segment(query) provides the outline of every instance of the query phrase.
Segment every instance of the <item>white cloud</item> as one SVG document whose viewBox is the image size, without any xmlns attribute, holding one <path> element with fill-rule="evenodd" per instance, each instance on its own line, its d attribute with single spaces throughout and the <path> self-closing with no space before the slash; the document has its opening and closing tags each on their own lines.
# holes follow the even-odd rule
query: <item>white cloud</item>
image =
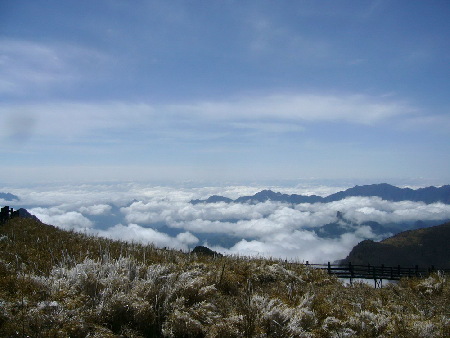
<svg viewBox="0 0 450 338">
<path fill-rule="evenodd" d="M 386 201 L 376 197 L 352 197 L 341 201 L 330 203 L 330 207 L 334 209 L 339 209 L 344 212 L 345 217 L 357 223 L 361 223 L 369 221 L 375 221 L 382 224 L 393 223 L 409 222 L 417 220 L 439 220 L 450 219 L 450 205 L 440 203 L 426 204 L 422 202 L 405 201 L 397 202 Z"/>
<path fill-rule="evenodd" d="M 216 248 L 222 252 L 250 255 L 256 254 L 276 257 L 308 260 L 312 262 L 319 262 L 338 259 L 346 256 L 354 245 L 365 238 L 380 239 L 384 236 L 376 236 L 369 227 L 360 224 L 369 221 L 375 221 L 381 224 L 450 219 L 450 206 L 441 203 L 427 204 L 409 201 L 399 202 L 389 202 L 376 197 L 351 197 L 337 202 L 293 205 L 270 201 L 254 204 L 220 203 L 191 205 L 190 199 L 205 198 L 211 193 L 235 198 L 241 195 L 251 195 L 263 188 L 242 186 L 224 187 L 177 188 L 131 184 L 110 185 L 53 186 L 48 188 L 16 189 L 10 191 L 21 198 L 20 203 L 35 205 L 30 211 L 43 221 L 63 228 L 85 231 L 107 237 L 132 241 L 152 242 L 157 245 L 185 249 L 203 241 L 202 236 L 206 234 L 221 234 L 237 238 L 238 242 L 230 248 Z M 338 238 L 328 239 L 318 237 L 312 229 L 318 229 L 325 224 L 337 222 L 336 211 L 342 212 L 344 217 L 354 224 L 346 227 L 348 232 Z M 127 224 L 107 224 L 97 225 L 88 218 L 93 215 L 110 215 L 112 203 L 123 206 L 120 211 Z M 272 187 L 274 191 L 280 191 L 292 193 L 302 193 L 307 190 L 311 194 L 334 190 L 319 185 L 316 191 L 312 186 L 293 188 Z M 181 232 L 175 237 L 162 232 L 162 224 Z M 158 223 L 152 225 L 153 229 L 146 227 L 153 223 Z M 122 217 L 117 223 L 123 222 Z"/>
<path fill-rule="evenodd" d="M 193 205 L 187 201 L 155 200 L 147 203 L 139 202 L 134 202 L 131 206 L 120 209 L 126 216 L 127 221 L 144 223 L 148 224 L 163 221 L 169 222 L 186 221 L 192 221 L 201 219 L 214 220 L 241 219 L 259 219 L 268 216 L 279 207 L 279 203 L 268 202 L 266 203 L 259 203 L 255 205 L 234 203 L 225 203 L 199 204 Z"/>
<path fill-rule="evenodd" d="M 98 205 L 94 205 L 86 207 L 81 207 L 79 210 L 81 213 L 91 215 L 102 215 L 109 212 L 113 208 L 109 205 L 105 204 L 96 204 Z"/>
<path fill-rule="evenodd" d="M 165 196 L 172 201 L 179 200 L 183 200 L 188 201 L 193 198 L 197 198 L 196 193 L 188 190 L 177 189 L 170 187 L 153 186 L 144 184 L 124 183 L 118 183 L 100 184 L 53 184 L 37 185 L 19 188 L 15 187 L 4 187 L 0 191 L 9 191 L 20 197 L 20 203 L 25 205 L 40 206 L 57 206 L 66 210 L 77 210 L 82 207 L 89 207 L 95 205 L 105 205 L 111 203 L 120 206 L 127 204 L 136 199 L 137 200 L 147 201 L 155 199 L 164 199 Z"/>
<path fill-rule="evenodd" d="M 66 212 L 56 207 L 47 209 L 45 208 L 33 208 L 28 211 L 37 217 L 38 219 L 47 224 L 49 224 L 68 230 L 79 230 L 79 231 L 87 229 L 93 227 L 93 222 L 91 221 L 80 213 L 75 211 Z"/>
<path fill-rule="evenodd" d="M 237 254 L 247 256 L 255 256 L 270 257 L 302 261 L 308 261 L 311 263 L 322 263 L 346 257 L 353 246 L 360 242 L 363 238 L 355 234 L 349 233 L 343 235 L 338 239 L 327 239 L 319 238 L 314 232 L 308 231 L 297 231 L 286 233 L 280 233 L 268 239 L 256 240 L 242 240 L 229 249 L 214 246 L 214 250 L 228 254 Z"/>
<path fill-rule="evenodd" d="M 135 224 L 129 224 L 125 226 L 121 224 L 119 224 L 104 230 L 97 230 L 90 232 L 100 236 L 118 240 L 122 240 L 130 242 L 137 242 L 145 244 L 151 243 L 158 247 L 164 247 L 187 250 L 189 246 L 197 243 L 198 239 L 193 235 L 188 232 L 180 233 L 175 238 L 151 228 L 145 228 Z"/>
<path fill-rule="evenodd" d="M 187 245 L 191 245 L 196 244 L 199 242 L 198 238 L 188 232 L 184 232 L 177 235 L 176 238 L 178 241 Z"/>
</svg>

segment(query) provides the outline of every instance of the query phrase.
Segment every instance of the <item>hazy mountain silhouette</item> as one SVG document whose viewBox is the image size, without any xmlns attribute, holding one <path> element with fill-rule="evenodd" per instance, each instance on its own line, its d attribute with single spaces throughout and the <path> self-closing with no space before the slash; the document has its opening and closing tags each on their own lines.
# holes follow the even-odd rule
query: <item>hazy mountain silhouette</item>
<svg viewBox="0 0 450 338">
<path fill-rule="evenodd" d="M 228 203 L 233 202 L 233 200 L 229 198 L 223 197 L 224 196 L 212 195 L 214 196 L 210 196 L 208 199 L 204 200 L 197 199 L 191 201 L 192 204 L 205 203 L 213 203 L 224 202 Z"/>
<path fill-rule="evenodd" d="M 268 201 L 276 201 L 294 204 L 307 203 L 325 203 L 337 201 L 350 197 L 379 197 L 384 200 L 393 201 L 410 201 L 423 202 L 428 204 L 438 202 L 450 204 L 450 185 L 446 185 L 441 187 L 429 187 L 416 189 L 404 188 L 400 188 L 384 183 L 377 184 L 358 186 L 323 197 L 315 195 L 308 196 L 293 194 L 283 194 L 279 192 L 274 192 L 270 190 L 264 190 L 252 196 L 242 196 L 234 200 L 225 197 L 214 195 L 205 200 L 192 200 L 191 204 L 224 202 L 228 203 L 232 202 L 239 203 L 256 203 Z"/>
<path fill-rule="evenodd" d="M 278 192 L 274 192 L 270 190 L 264 190 L 259 192 L 252 196 L 242 196 L 233 201 L 237 203 L 254 202 L 264 202 L 269 200 L 274 201 L 286 202 L 295 204 L 306 203 L 312 203 L 321 202 L 322 197 L 314 195 L 308 196 L 299 195 L 295 194 L 290 195 L 286 194 L 282 194 Z"/>
<path fill-rule="evenodd" d="M 408 188 L 400 188 L 384 183 L 378 184 L 359 186 L 354 187 L 341 192 L 336 193 L 324 198 L 324 202 L 329 202 L 341 200 L 345 198 L 354 196 L 369 197 L 374 196 L 382 198 L 383 200 L 394 201 L 406 201 L 404 200 L 428 203 L 443 202 L 441 203 L 450 204 L 450 185 L 446 185 L 438 188 L 432 186 L 415 190 Z"/>
<path fill-rule="evenodd" d="M 6 201 L 18 201 L 20 200 L 19 197 L 13 194 L 9 193 L 4 193 L 0 192 L 0 199 L 2 199 Z"/>
</svg>

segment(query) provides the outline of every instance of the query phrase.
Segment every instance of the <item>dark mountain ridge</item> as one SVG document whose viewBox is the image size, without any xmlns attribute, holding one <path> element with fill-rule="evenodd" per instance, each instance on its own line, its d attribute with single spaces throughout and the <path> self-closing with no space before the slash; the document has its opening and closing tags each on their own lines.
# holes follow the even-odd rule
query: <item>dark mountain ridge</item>
<svg viewBox="0 0 450 338">
<path fill-rule="evenodd" d="M 432 186 L 424 188 L 415 189 L 405 188 L 399 188 L 385 183 L 377 184 L 358 186 L 323 197 L 315 195 L 309 195 L 309 196 L 293 194 L 283 194 L 279 192 L 274 192 L 270 190 L 264 190 L 252 196 L 242 196 L 234 200 L 224 197 L 214 195 L 205 200 L 192 200 L 191 204 L 224 202 L 227 203 L 256 203 L 269 201 L 276 201 L 294 204 L 309 203 L 325 203 L 337 201 L 350 197 L 380 197 L 381 199 L 395 202 L 408 200 L 409 201 L 422 202 L 429 204 L 439 202 L 446 204 L 450 204 L 450 185 L 445 185 L 441 187 L 436 187 Z"/>
<path fill-rule="evenodd" d="M 450 268 L 450 222 L 431 227 L 405 231 L 388 238 L 379 242 L 375 242 L 371 240 L 365 240 L 356 245 L 345 259 L 340 262 L 347 265 L 348 263 L 364 265 L 368 264 L 375 265 L 395 266 L 400 265 L 406 267 L 413 267 L 416 265 L 423 267 Z"/>
</svg>

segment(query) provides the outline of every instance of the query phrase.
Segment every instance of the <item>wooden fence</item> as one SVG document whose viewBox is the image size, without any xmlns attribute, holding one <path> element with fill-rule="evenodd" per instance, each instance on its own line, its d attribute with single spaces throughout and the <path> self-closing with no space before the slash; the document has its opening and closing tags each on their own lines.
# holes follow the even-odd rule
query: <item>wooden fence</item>
<svg viewBox="0 0 450 338">
<path fill-rule="evenodd" d="M 428 277 L 432 272 L 440 271 L 446 274 L 450 274 L 450 269 L 437 269 L 433 266 L 426 268 L 419 268 L 417 264 L 413 267 L 402 267 L 399 265 L 395 267 L 380 265 L 382 266 L 364 265 L 354 265 L 350 263 L 341 265 L 333 265 L 329 262 L 326 264 L 310 264 L 306 261 L 306 265 L 325 270 L 330 274 L 342 279 L 349 279 L 351 284 L 354 279 L 370 279 L 375 281 L 375 287 L 382 287 L 382 280 L 399 280 L 406 277 L 416 277 L 421 278 Z"/>
</svg>

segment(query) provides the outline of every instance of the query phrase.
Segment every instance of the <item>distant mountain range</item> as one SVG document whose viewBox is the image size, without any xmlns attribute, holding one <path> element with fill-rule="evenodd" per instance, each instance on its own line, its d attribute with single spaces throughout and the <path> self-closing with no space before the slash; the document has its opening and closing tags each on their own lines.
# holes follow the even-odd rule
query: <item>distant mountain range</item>
<svg viewBox="0 0 450 338">
<path fill-rule="evenodd" d="M 226 203 L 256 203 L 268 201 L 276 201 L 294 204 L 307 203 L 325 203 L 337 201 L 350 197 L 358 196 L 359 197 L 379 197 L 384 200 L 393 201 L 410 201 L 423 202 L 428 204 L 438 202 L 450 204 L 450 185 L 439 187 L 430 186 L 430 187 L 416 189 L 404 188 L 400 188 L 384 183 L 377 184 L 358 186 L 323 197 L 315 195 L 309 195 L 309 196 L 293 194 L 283 194 L 279 192 L 274 192 L 270 190 L 264 190 L 252 196 L 243 196 L 233 200 L 226 197 L 214 195 L 204 200 L 197 199 L 191 201 L 192 204 L 225 202 Z"/>
<path fill-rule="evenodd" d="M 19 201 L 19 197 L 10 193 L 4 193 L 0 192 L 0 199 L 2 199 L 6 201 Z"/>
<path fill-rule="evenodd" d="M 418 265 L 422 267 L 427 267 L 434 266 L 441 269 L 450 268 L 450 223 L 446 223 L 441 225 L 413 230 L 406 231 L 399 233 L 380 242 L 375 242 L 371 240 L 365 240 L 361 242 L 353 248 L 348 256 L 341 263 L 346 264 L 350 263 L 364 265 L 368 264 L 375 265 L 395 266 L 400 265 L 406 267 Z"/>
</svg>

